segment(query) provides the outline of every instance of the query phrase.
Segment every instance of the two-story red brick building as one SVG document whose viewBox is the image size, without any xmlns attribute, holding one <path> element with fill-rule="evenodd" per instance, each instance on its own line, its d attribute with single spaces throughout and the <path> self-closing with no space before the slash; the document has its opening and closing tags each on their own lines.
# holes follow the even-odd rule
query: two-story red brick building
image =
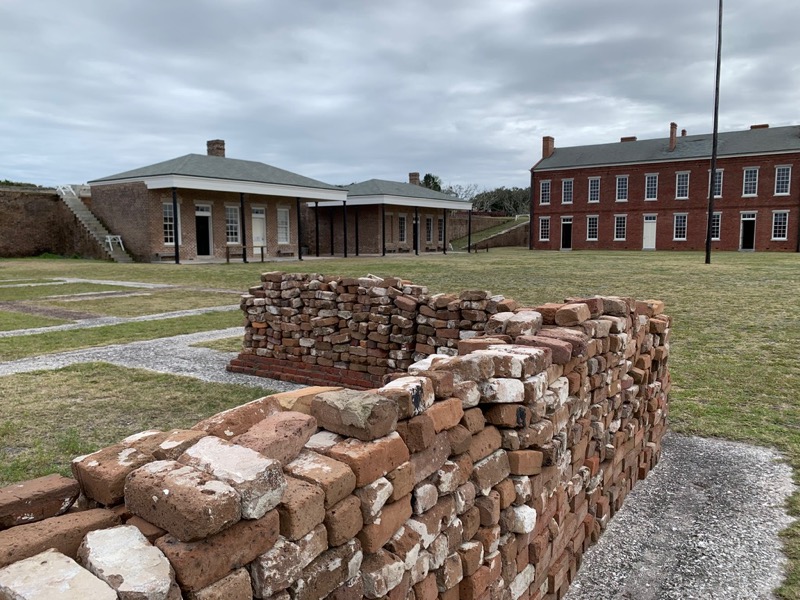
<svg viewBox="0 0 800 600">
<path fill-rule="evenodd" d="M 699 250 L 704 248 L 706 240 L 712 135 L 678 135 L 676 123 L 671 123 L 669 138 L 638 141 L 635 137 L 623 138 L 618 143 L 556 148 L 553 136 L 543 137 L 542 158 L 531 170 L 531 249 L 562 250 L 572 249 Z M 800 251 L 800 183 L 797 179 L 800 168 L 800 126 L 770 128 L 766 125 L 754 125 L 749 130 L 719 133 L 712 235 L 712 248 L 719 250 Z"/>
</svg>

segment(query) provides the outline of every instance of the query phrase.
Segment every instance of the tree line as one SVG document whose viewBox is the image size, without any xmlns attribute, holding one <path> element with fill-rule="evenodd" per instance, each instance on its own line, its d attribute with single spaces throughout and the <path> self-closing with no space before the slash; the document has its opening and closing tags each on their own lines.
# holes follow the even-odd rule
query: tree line
<svg viewBox="0 0 800 600">
<path fill-rule="evenodd" d="M 522 188 L 517 187 L 507 188 L 503 186 L 490 190 L 480 190 L 477 184 L 453 184 L 443 185 L 441 177 L 427 172 L 421 180 L 423 186 L 433 190 L 449 194 L 472 202 L 473 210 L 483 212 L 503 212 L 509 215 L 528 214 L 530 205 L 530 187 Z"/>
</svg>

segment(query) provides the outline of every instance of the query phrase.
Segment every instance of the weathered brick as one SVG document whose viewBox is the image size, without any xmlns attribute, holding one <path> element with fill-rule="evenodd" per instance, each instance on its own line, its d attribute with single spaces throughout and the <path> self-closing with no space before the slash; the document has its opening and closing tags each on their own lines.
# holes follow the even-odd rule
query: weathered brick
<svg viewBox="0 0 800 600">
<path fill-rule="evenodd" d="M 422 414 L 405 421 L 398 423 L 397 431 L 405 443 L 411 453 L 419 452 L 427 448 L 433 443 L 436 433 L 433 419 L 428 414 Z"/>
<path fill-rule="evenodd" d="M 293 411 L 287 411 L 268 416 L 254 425 L 242 434 L 232 438 L 232 442 L 258 452 L 266 457 L 274 459 L 285 465 L 295 459 L 311 436 L 317 431 L 317 420 L 312 416 Z"/>
<path fill-rule="evenodd" d="M 156 461 L 139 468 L 128 476 L 125 486 L 126 505 L 131 512 L 164 529 L 181 541 L 194 541 L 210 536 L 233 524 L 241 518 L 241 502 L 238 493 L 230 486 L 201 471 L 174 461 Z"/>
<path fill-rule="evenodd" d="M 269 395 L 250 402 L 219 413 L 194 425 L 192 429 L 201 431 L 228 440 L 245 432 L 258 422 L 269 416 L 282 410 L 280 404 Z"/>
<path fill-rule="evenodd" d="M 329 508 L 351 494 L 357 485 L 357 479 L 351 468 L 343 462 L 322 454 L 308 450 L 303 450 L 295 460 L 285 466 L 285 470 L 287 474 L 318 486 L 324 491 L 325 508 Z"/>
<path fill-rule="evenodd" d="M 442 431 L 453 427 L 459 423 L 463 415 L 463 409 L 460 399 L 456 398 L 451 398 L 446 400 L 440 401 L 435 403 L 425 411 L 425 414 L 432 419 L 435 432 L 438 433 Z"/>
<path fill-rule="evenodd" d="M 395 431 L 384 437 L 370 441 L 363 441 L 356 439 L 349 439 L 330 448 L 327 452 L 328 456 L 349 465 L 356 477 L 356 487 L 362 487 L 385 475 L 409 460 L 409 451 L 402 439 Z"/>
<path fill-rule="evenodd" d="M 257 598 L 267 598 L 286 589 L 299 577 L 303 567 L 300 563 L 300 551 L 297 545 L 280 536 L 273 546 L 264 553 L 258 556 L 249 566 L 254 594 Z"/>
<path fill-rule="evenodd" d="M 63 600 L 82 600 L 89 598 L 96 600 L 115 600 L 119 597 L 112 588 L 89 572 L 81 567 L 73 560 L 55 550 L 51 549 L 0 569 L 0 597 L 12 600 L 36 600 L 53 597 L 54 590 L 58 590 L 58 599 Z"/>
<path fill-rule="evenodd" d="M 330 431 L 368 441 L 383 437 L 395 430 L 398 417 L 398 408 L 396 403 L 391 400 L 373 392 L 358 392 L 350 390 L 342 390 L 337 392 L 328 392 L 316 395 L 312 402 L 311 409 L 320 426 Z"/>
<path fill-rule="evenodd" d="M 340 387 L 311 386 L 295 390 L 274 394 L 269 398 L 278 403 L 284 411 L 294 411 L 306 414 L 311 414 L 310 409 L 312 400 L 317 394 L 327 392 L 334 392 L 340 390 Z"/>
<path fill-rule="evenodd" d="M 339 546 L 355 536 L 362 529 L 363 523 L 363 518 L 361 512 L 361 502 L 355 495 L 351 495 L 341 501 L 327 510 L 324 522 L 327 532 L 328 542 L 330 546 Z"/>
<path fill-rule="evenodd" d="M 361 566 L 362 578 L 364 582 L 364 597 L 371 599 L 376 599 L 386 595 L 401 583 L 405 569 L 404 563 L 397 557 L 382 549 L 375 553 L 366 555 Z"/>
<path fill-rule="evenodd" d="M 0 532 L 0 567 L 28 558 L 52 548 L 71 558 L 75 558 L 81 541 L 89 531 L 120 525 L 120 517 L 108 509 L 95 509 L 80 512 L 70 513 L 33 523 L 17 526 Z"/>
<path fill-rule="evenodd" d="M 432 382 L 427 377 L 402 377 L 392 381 L 375 392 L 388 398 L 397 403 L 399 419 L 404 419 L 421 414 L 434 403 L 435 396 Z"/>
<path fill-rule="evenodd" d="M 228 573 L 249 563 L 268 550 L 275 544 L 279 535 L 279 518 L 276 510 L 272 510 L 260 519 L 240 521 L 232 526 L 217 534 L 196 542 L 182 542 L 169 534 L 157 540 L 156 545 L 167 557 L 175 571 L 178 582 L 184 590 L 196 592 L 225 577 Z"/>
<path fill-rule="evenodd" d="M 354 491 L 355 496 L 360 500 L 362 516 L 364 523 L 370 523 L 374 521 L 381 509 L 391 497 L 393 490 L 393 486 L 386 477 L 381 477 L 364 487 L 358 488 Z"/>
<path fill-rule="evenodd" d="M 566 304 L 556 311 L 555 318 L 555 324 L 562 326 L 575 326 L 591 318 L 591 313 L 589 307 L 584 303 L 572 303 Z"/>
<path fill-rule="evenodd" d="M 414 483 L 415 485 L 422 481 L 437 471 L 445 462 L 450 454 L 450 448 L 448 436 L 444 431 L 436 436 L 434 443 L 424 451 L 415 454 L 410 457 L 410 461 L 414 469 Z"/>
<path fill-rule="evenodd" d="M 388 501 L 395 502 L 408 494 L 413 490 L 415 483 L 415 473 L 414 464 L 407 462 L 386 474 L 386 478 L 392 485 L 393 489 Z"/>
<path fill-rule="evenodd" d="M 62 514 L 67 511 L 77 498 L 80 492 L 79 484 L 76 480 L 54 474 L 10 485 L 0 489 L 0 529 L 37 521 Z"/>
<path fill-rule="evenodd" d="M 378 518 L 372 523 L 364 526 L 357 536 L 365 552 L 369 554 L 374 552 L 383 546 L 412 515 L 411 500 L 411 494 L 393 503 L 384 506 Z"/>
<path fill-rule="evenodd" d="M 472 436 L 472 440 L 468 452 L 474 463 L 477 462 L 501 448 L 502 442 L 502 436 L 496 427 L 492 426 L 488 426 L 480 430 Z"/>
<path fill-rule="evenodd" d="M 286 483 L 280 463 L 252 449 L 229 442 L 213 436 L 206 436 L 189 448 L 178 458 L 178 462 L 198 469 L 229 485 L 238 492 L 241 499 L 241 518 L 255 519 L 259 518 L 279 504 L 286 488 Z"/>
<path fill-rule="evenodd" d="M 124 525 L 112 528 L 88 532 L 77 552 L 81 564 L 97 577 L 114 589 L 122 600 L 132 600 L 140 598 L 167 598 L 175 583 L 172 569 L 164 554 L 150 543 L 136 527 Z"/>
<path fill-rule="evenodd" d="M 325 493 L 319 486 L 296 478 L 286 476 L 287 486 L 281 502 L 277 507 L 280 518 L 280 534 L 290 540 L 295 541 L 303 537 L 324 521 L 325 515 Z"/>
<path fill-rule="evenodd" d="M 234 571 L 220 580 L 211 584 L 210 585 L 195 592 L 188 592 L 185 596 L 185 600 L 252 600 L 253 596 L 251 579 L 247 569 L 241 568 Z"/>
<path fill-rule="evenodd" d="M 476 463 L 471 478 L 479 490 L 487 490 L 495 485 L 510 475 L 510 470 L 507 453 L 503 450 L 497 450 L 492 454 Z"/>
<path fill-rule="evenodd" d="M 122 501 L 124 497 L 124 489 L 126 477 L 133 471 L 142 466 L 155 460 L 154 456 L 148 452 L 143 452 L 120 443 L 97 451 L 88 455 L 78 457 L 72 460 L 72 472 L 78 481 L 85 496 L 107 506 L 111 506 Z"/>
<path fill-rule="evenodd" d="M 351 580 L 359 574 L 363 558 L 361 548 L 358 540 L 352 540 L 346 544 L 329 550 L 323 553 L 302 571 L 301 575 L 289 589 L 293 600 L 320 600 L 326 597 L 338 587 L 342 581 Z"/>
</svg>

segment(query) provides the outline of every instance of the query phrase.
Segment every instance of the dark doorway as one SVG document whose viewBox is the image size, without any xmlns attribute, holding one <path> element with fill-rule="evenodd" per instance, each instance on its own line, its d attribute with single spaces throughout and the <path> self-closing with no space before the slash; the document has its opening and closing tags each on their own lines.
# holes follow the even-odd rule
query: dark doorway
<svg viewBox="0 0 800 600">
<path fill-rule="evenodd" d="M 206 256 L 211 255 L 211 207 L 204 205 L 197 205 L 195 208 L 195 222 L 196 234 L 197 256 Z"/>
<path fill-rule="evenodd" d="M 563 219 L 561 225 L 561 250 L 572 250 L 572 218 L 569 219 Z"/>
<path fill-rule="evenodd" d="M 741 223 L 741 241 L 740 250 L 755 250 L 755 227 L 756 223 L 755 216 L 751 217 L 743 213 Z"/>
</svg>

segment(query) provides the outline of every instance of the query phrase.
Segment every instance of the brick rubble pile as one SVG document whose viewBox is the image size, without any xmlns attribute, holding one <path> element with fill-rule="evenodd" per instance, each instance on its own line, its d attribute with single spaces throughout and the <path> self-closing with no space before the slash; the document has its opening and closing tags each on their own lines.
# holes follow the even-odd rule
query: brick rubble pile
<svg viewBox="0 0 800 600">
<path fill-rule="evenodd" d="M 660 302 L 611 297 L 583 298 L 514 312 L 514 302 L 471 291 L 438 307 L 422 288 L 388 286 L 376 289 L 403 291 L 362 294 L 349 282 L 317 291 L 352 295 L 354 323 L 349 339 L 396 345 L 393 361 L 405 371 L 387 374 L 382 386 L 369 390 L 319 386 L 268 396 L 211 417 L 187 430 L 147 431 L 72 462 L 75 479 L 53 476 L 0 489 L 0 593 L 0 597 L 35 598 L 60 585 L 60 598 L 237 599 L 378 599 L 553 600 L 563 598 L 588 546 L 595 542 L 636 482 L 657 463 L 666 426 L 670 321 Z M 483 329 L 463 338 L 437 335 L 440 313 L 416 325 L 414 347 L 391 337 L 408 335 L 395 301 L 402 296 L 437 313 L 454 303 Z M 342 335 L 328 316 L 295 312 L 304 300 L 290 293 L 278 312 L 317 337 Z M 292 330 L 265 326 L 252 342 L 271 352 L 303 348 Z M 426 353 L 414 363 L 419 336 L 427 336 L 456 354 Z M 371 357 L 349 353 L 349 365 L 379 366 L 356 360 Z M 275 345 L 277 331 L 299 344 Z M 333 347 L 351 345 L 338 339 L 323 351 L 343 355 Z M 360 295 L 377 301 L 366 312 Z M 291 356 L 326 357 L 298 352 Z M 314 301 L 334 302 L 324 295 Z"/>
</svg>

